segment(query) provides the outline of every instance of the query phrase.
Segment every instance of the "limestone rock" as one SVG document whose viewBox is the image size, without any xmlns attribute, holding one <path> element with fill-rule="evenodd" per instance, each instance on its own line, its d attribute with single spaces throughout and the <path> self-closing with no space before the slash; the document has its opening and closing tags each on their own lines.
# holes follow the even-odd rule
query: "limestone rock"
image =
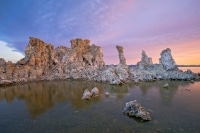
<svg viewBox="0 0 200 133">
<path fill-rule="evenodd" d="M 137 65 L 139 68 L 140 69 L 144 69 L 148 67 L 153 64 L 152 60 L 153 59 L 147 56 L 145 51 L 142 51 L 142 54 L 141 61 L 137 63 Z"/>
<path fill-rule="evenodd" d="M 6 75 L 6 61 L 2 58 L 0 58 L 0 81 L 2 79 L 6 79 L 7 78 Z"/>
<path fill-rule="evenodd" d="M 105 97 L 109 97 L 110 95 L 110 93 L 109 92 L 105 92 Z"/>
<path fill-rule="evenodd" d="M 116 47 L 118 51 L 119 56 L 120 64 L 122 64 L 126 65 L 126 57 L 125 59 L 124 54 L 123 47 L 118 45 Z"/>
<path fill-rule="evenodd" d="M 83 94 L 82 99 L 86 100 L 90 100 L 92 96 L 92 93 L 87 89 L 85 89 Z"/>
<path fill-rule="evenodd" d="M 127 65 L 119 64 L 116 66 L 110 66 L 102 71 L 97 72 L 100 74 L 98 74 L 93 78 L 96 80 L 100 82 L 108 82 L 113 85 L 119 85 L 124 84 L 125 81 L 127 81 L 129 75 L 128 72 L 128 67 Z"/>
<path fill-rule="evenodd" d="M 13 81 L 11 80 L 0 80 L 0 87 L 2 85 L 6 85 L 13 84 Z"/>
<path fill-rule="evenodd" d="M 94 44 L 90 45 L 90 40 L 85 39 L 85 40 L 79 38 L 71 40 L 71 49 L 64 46 L 58 46 L 55 50 L 53 44 L 48 44 L 38 38 L 30 37 L 29 42 L 26 48 L 25 53 L 25 57 L 18 61 L 17 63 L 7 62 L 4 59 L 0 58 L 0 80 L 2 84 L 14 83 L 31 81 L 36 80 L 44 80 L 67 79 L 69 78 L 74 79 L 80 79 L 93 80 L 101 82 L 108 82 L 111 84 L 117 84 L 117 85 L 126 83 L 131 80 L 136 81 L 155 81 L 155 79 L 189 80 L 196 79 L 194 80 L 200 79 L 199 75 L 194 73 L 189 70 L 185 72 L 178 69 L 173 58 L 172 57 L 170 49 L 163 50 L 161 54 L 160 64 L 152 64 L 152 59 L 148 57 L 144 51 L 142 51 L 142 56 L 141 60 L 136 67 L 132 68 L 128 67 L 124 55 L 124 51 L 122 46 L 116 46 L 119 56 L 119 64 L 115 65 L 105 66 L 105 63 L 103 59 L 103 53 L 101 47 Z"/>
<path fill-rule="evenodd" d="M 57 46 L 59 47 L 55 48 L 55 54 L 59 61 L 63 61 L 62 60 L 65 55 L 69 50 L 71 48 L 68 48 L 64 46 Z"/>
<path fill-rule="evenodd" d="M 127 80 L 129 76 L 128 70 L 128 66 L 127 65 L 119 64 L 116 66 L 115 72 L 116 70 L 116 75 L 119 77 L 120 81 L 124 82 L 127 81 Z"/>
<path fill-rule="evenodd" d="M 161 65 L 162 64 L 164 68 L 164 69 L 168 71 L 169 70 L 178 70 L 178 67 L 177 67 L 175 62 L 171 54 L 171 49 L 167 48 L 168 49 L 163 50 L 160 55 L 161 55 L 161 58 L 159 60 Z"/>
<path fill-rule="evenodd" d="M 167 83 L 163 85 L 163 88 L 168 88 L 169 86 L 169 84 Z"/>
<path fill-rule="evenodd" d="M 127 102 L 124 109 L 123 108 L 123 113 L 129 116 L 133 117 L 137 117 L 142 119 L 143 120 L 147 121 L 151 120 L 151 118 L 150 113 L 135 100 L 133 101 Z"/>
<path fill-rule="evenodd" d="M 98 96 L 99 94 L 99 89 L 96 87 L 95 87 L 91 90 L 92 96 Z"/>
<path fill-rule="evenodd" d="M 13 72 L 15 67 L 15 63 L 14 65 L 11 61 L 8 61 L 6 64 L 6 71 L 7 79 L 11 80 L 13 77 Z"/>
<path fill-rule="evenodd" d="M 75 39 L 74 39 L 70 41 L 71 43 L 71 49 L 67 49 L 66 52 L 66 53 L 63 57 L 62 62 L 64 63 L 63 68 L 64 66 L 64 71 L 69 69 L 76 68 L 74 69 L 78 69 L 81 67 L 92 67 L 98 69 L 104 68 L 105 64 L 103 60 L 103 53 L 101 47 L 95 45 L 91 45 L 90 47 L 90 42 L 89 40 Z"/>
</svg>

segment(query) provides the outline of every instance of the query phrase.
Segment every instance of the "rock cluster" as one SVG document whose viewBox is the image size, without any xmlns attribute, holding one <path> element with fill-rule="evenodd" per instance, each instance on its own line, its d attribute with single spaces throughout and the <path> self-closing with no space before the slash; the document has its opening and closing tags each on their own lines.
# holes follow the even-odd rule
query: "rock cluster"
<svg viewBox="0 0 200 133">
<path fill-rule="evenodd" d="M 119 59 L 120 63 L 116 66 L 112 65 L 108 67 L 102 71 L 97 72 L 99 73 L 95 78 L 94 76 L 94 80 L 96 80 L 102 82 L 106 82 L 106 81 L 110 83 L 111 84 L 124 84 L 124 82 L 128 80 L 129 75 L 128 71 L 128 67 L 126 63 L 126 60 L 124 56 L 123 47 L 121 46 L 116 46 L 116 48 L 118 51 L 119 55 Z"/>
<path fill-rule="evenodd" d="M 89 100 L 93 97 L 99 96 L 99 89 L 96 87 L 94 87 L 91 91 L 90 93 L 89 89 L 85 89 L 83 93 L 82 99 L 87 100 Z"/>
<path fill-rule="evenodd" d="M 171 50 L 168 48 L 162 51 L 159 64 L 153 64 L 151 58 L 146 55 L 145 51 L 142 51 L 142 56 L 141 61 L 137 63 L 137 66 L 133 68 L 128 66 L 126 63 L 126 59 L 124 55 L 124 50 L 122 46 L 117 45 L 116 48 L 118 52 L 119 58 L 119 64 L 115 66 L 116 65 L 105 66 L 105 63 L 103 59 L 103 53 L 101 47 L 94 45 L 95 44 L 90 45 L 90 40 L 84 40 L 79 38 L 70 40 L 71 48 L 68 48 L 64 46 L 58 46 L 56 49 L 52 44 L 48 44 L 37 38 L 31 37 L 25 51 L 25 57 L 16 63 L 12 63 L 11 61 L 6 62 L 4 59 L 0 58 L 0 85 L 4 84 L 8 84 L 24 82 L 36 80 L 43 80 L 66 79 L 82 79 L 93 80 L 101 82 L 108 82 L 111 84 L 125 84 L 128 80 L 139 81 L 153 81 L 157 79 L 165 79 L 186 80 L 199 79 L 199 76 L 190 71 L 182 72 L 184 71 L 179 70 L 171 54 Z"/>
<path fill-rule="evenodd" d="M 139 67 L 139 69 L 145 69 L 151 65 L 153 64 L 152 59 L 152 58 L 147 56 L 145 51 L 142 51 L 142 54 L 141 61 L 137 63 L 137 67 Z"/>
<path fill-rule="evenodd" d="M 54 45 L 48 44 L 37 38 L 30 37 L 30 39 L 25 51 L 25 57 L 16 63 L 15 64 L 11 62 L 7 62 L 3 59 L 0 59 L 0 84 L 31 81 L 34 80 L 49 80 L 58 79 L 75 78 L 73 79 L 81 78 L 90 79 L 90 76 L 93 76 L 97 70 L 103 69 L 105 65 L 103 58 L 103 54 L 101 48 L 101 47 L 94 45 L 90 45 L 90 40 L 75 39 L 71 40 L 71 49 L 64 46 L 60 46 L 54 49 Z"/>
<path fill-rule="evenodd" d="M 153 81 L 162 79 L 181 80 L 190 80 L 195 78 L 198 79 L 193 72 L 189 71 L 184 72 L 181 70 L 179 70 L 171 54 L 171 50 L 168 48 L 161 52 L 160 62 L 159 64 L 152 64 L 151 58 L 148 57 L 145 52 L 142 52 L 142 58 L 135 68 L 131 68 L 130 67 L 129 72 L 131 79 L 136 80 L 149 81 Z"/>
<path fill-rule="evenodd" d="M 152 120 L 151 119 L 150 113 L 143 107 L 142 107 L 140 103 L 139 103 L 135 100 L 133 101 L 127 102 L 123 110 L 123 113 L 131 117 L 135 117 L 140 118 L 143 120 L 148 121 Z"/>
</svg>

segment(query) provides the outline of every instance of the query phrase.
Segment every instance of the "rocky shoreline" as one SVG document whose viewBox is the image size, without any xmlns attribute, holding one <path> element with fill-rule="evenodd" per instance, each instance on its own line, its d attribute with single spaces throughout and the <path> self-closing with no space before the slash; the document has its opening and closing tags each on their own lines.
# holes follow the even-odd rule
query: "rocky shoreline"
<svg viewBox="0 0 200 133">
<path fill-rule="evenodd" d="M 108 82 L 111 84 L 123 84 L 129 82 L 149 81 L 162 80 L 199 80 L 200 76 L 194 73 L 190 70 L 185 71 L 179 70 L 171 54 L 171 50 L 168 48 L 162 51 L 160 55 L 159 64 L 153 64 L 152 59 L 146 55 L 145 51 L 142 51 L 141 61 L 139 61 L 135 67 L 128 66 L 126 63 L 126 59 L 124 55 L 124 51 L 122 46 L 116 46 L 119 56 L 119 65 L 105 65 L 103 58 L 103 53 L 101 47 L 94 44 L 90 45 L 90 40 L 84 40 L 79 38 L 70 40 L 71 48 L 68 48 L 64 46 L 58 46 L 56 49 L 52 44 L 48 44 L 37 38 L 31 37 L 25 51 L 25 57 L 14 64 L 10 61 L 6 62 L 3 58 L 0 58 L 0 85 L 8 85 L 18 83 L 22 83 L 31 81 L 46 80 L 54 80 L 77 79 L 92 80 L 100 82 Z"/>
</svg>

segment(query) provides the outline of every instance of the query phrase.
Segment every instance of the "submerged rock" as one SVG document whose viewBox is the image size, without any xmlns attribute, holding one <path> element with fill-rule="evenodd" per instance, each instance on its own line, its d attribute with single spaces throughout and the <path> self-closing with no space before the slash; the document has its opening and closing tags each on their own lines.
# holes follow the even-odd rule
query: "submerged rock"
<svg viewBox="0 0 200 133">
<path fill-rule="evenodd" d="M 123 110 L 123 113 L 129 116 L 134 117 L 141 118 L 141 119 L 146 121 L 150 121 L 151 119 L 150 113 L 148 111 L 147 112 L 145 108 L 140 105 L 140 103 L 139 103 L 135 100 L 133 101 L 127 102 Z"/>
<path fill-rule="evenodd" d="M 105 92 L 105 95 L 104 93 L 105 97 L 109 97 L 110 95 L 110 93 L 109 92 Z"/>
<path fill-rule="evenodd" d="M 168 88 L 169 86 L 169 84 L 167 83 L 163 85 L 163 88 Z"/>
<path fill-rule="evenodd" d="M 91 90 L 92 96 L 98 96 L 99 94 L 99 89 L 96 87 L 95 87 Z"/>
<path fill-rule="evenodd" d="M 85 89 L 83 93 L 82 99 L 87 100 L 89 100 L 93 97 L 99 96 L 99 89 L 96 87 L 94 87 L 91 91 L 90 93 L 89 89 Z"/>
<path fill-rule="evenodd" d="M 90 100 L 92 96 L 92 93 L 87 89 L 85 89 L 83 93 L 82 99 L 86 100 Z"/>
</svg>

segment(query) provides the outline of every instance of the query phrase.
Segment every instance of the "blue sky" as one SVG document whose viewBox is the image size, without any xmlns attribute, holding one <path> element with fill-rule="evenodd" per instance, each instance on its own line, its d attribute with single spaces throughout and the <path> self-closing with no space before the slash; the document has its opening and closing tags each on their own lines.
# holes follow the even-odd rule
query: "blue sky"
<svg viewBox="0 0 200 133">
<path fill-rule="evenodd" d="M 145 50 L 148 56 L 153 57 L 153 62 L 158 63 L 158 59 L 162 50 L 169 47 L 172 51 L 173 56 L 178 64 L 200 64 L 200 0 L 0 0 L 0 53 L 0 58 L 4 58 L 8 60 L 16 61 L 22 58 L 30 36 L 36 37 L 48 43 L 52 44 L 56 47 L 59 45 L 64 45 L 70 47 L 69 41 L 74 38 L 90 39 L 91 42 L 102 47 L 106 64 L 116 64 L 119 62 L 115 45 L 123 45 L 128 64 L 135 64 L 141 59 L 141 51 Z"/>
</svg>

